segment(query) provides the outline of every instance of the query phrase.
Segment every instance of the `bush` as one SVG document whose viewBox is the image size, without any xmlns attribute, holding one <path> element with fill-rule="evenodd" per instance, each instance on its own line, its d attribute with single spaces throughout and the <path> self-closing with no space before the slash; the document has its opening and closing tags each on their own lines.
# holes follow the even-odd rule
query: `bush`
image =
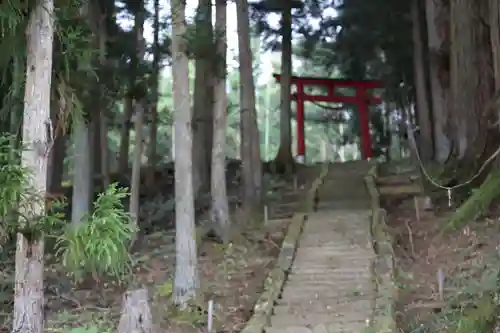
<svg viewBox="0 0 500 333">
<path fill-rule="evenodd" d="M 91 274 L 97 281 L 101 275 L 119 279 L 130 272 L 132 260 L 128 250 L 128 246 L 137 229 L 130 216 L 124 209 L 121 200 L 128 196 L 127 189 L 118 189 L 116 183 L 109 186 L 105 192 L 99 195 L 94 204 L 94 214 L 87 216 L 79 225 L 67 225 L 65 232 L 58 238 L 57 249 L 58 256 L 62 257 L 64 266 L 79 281 L 87 275 Z"/>
</svg>

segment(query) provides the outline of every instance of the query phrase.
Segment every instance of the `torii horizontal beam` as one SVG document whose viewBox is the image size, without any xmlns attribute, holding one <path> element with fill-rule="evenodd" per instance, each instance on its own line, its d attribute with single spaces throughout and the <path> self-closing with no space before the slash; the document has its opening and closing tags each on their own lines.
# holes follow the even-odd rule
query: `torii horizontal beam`
<svg viewBox="0 0 500 333">
<path fill-rule="evenodd" d="M 291 83 L 294 84 L 301 83 L 302 85 L 315 86 L 323 86 L 328 87 L 332 86 L 339 87 L 353 87 L 362 87 L 368 89 L 383 88 L 383 82 L 376 80 L 361 80 L 341 79 L 323 78 L 315 77 L 311 77 L 291 76 Z M 273 76 L 279 83 L 281 78 L 281 74 L 273 74 Z"/>
</svg>

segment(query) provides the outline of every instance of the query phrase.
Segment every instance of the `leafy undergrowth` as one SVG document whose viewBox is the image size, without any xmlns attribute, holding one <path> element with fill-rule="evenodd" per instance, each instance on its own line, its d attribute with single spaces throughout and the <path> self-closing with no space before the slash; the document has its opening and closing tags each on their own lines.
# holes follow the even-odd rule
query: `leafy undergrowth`
<svg viewBox="0 0 500 333">
<path fill-rule="evenodd" d="M 200 246 L 199 267 L 202 294 L 196 305 L 199 309 L 190 313 L 176 311 L 174 306 L 170 303 L 174 270 L 175 250 L 174 236 L 173 232 L 152 234 L 141 240 L 142 245 L 139 251 L 134 254 L 134 280 L 148 287 L 155 324 L 169 332 L 196 332 L 206 325 L 207 317 L 205 309 L 208 299 L 213 299 L 215 304 L 215 323 L 218 331 L 231 332 L 239 331 L 250 315 L 253 305 L 260 293 L 264 280 L 276 257 L 286 229 L 287 223 L 283 221 L 279 223 L 271 223 L 263 230 L 247 230 L 244 237 L 238 238 L 238 243 L 226 246 L 206 241 Z M 61 266 L 54 264 L 46 268 L 46 326 L 48 331 L 55 332 L 91 333 L 95 329 L 98 333 L 115 332 L 120 314 L 122 295 L 126 287 L 104 281 L 96 285 L 93 280 L 76 286 L 64 275 Z M 11 300 L 12 290 L 7 288 L 1 298 Z M 3 271 L 1 276 L 12 276 L 12 272 Z M 4 312 L 8 323 L 10 315 Z"/>
<path fill-rule="evenodd" d="M 420 212 L 420 221 L 417 221 L 413 199 L 394 199 L 386 204 L 389 215 L 389 222 L 394 238 L 399 290 L 398 294 L 397 319 L 400 332 L 418 333 L 422 332 L 465 333 L 491 333 L 496 324 L 497 312 L 496 298 L 498 287 L 497 279 L 500 260 L 498 249 L 500 238 L 500 222 L 498 218 L 487 218 L 471 223 L 459 230 L 443 231 L 451 213 Z"/>
<path fill-rule="evenodd" d="M 175 230 L 164 230 L 143 236 L 135 244 L 136 251 L 133 255 L 133 280 L 140 284 L 147 286 L 155 325 L 165 332 L 198 332 L 205 329 L 207 320 L 206 308 L 209 298 L 215 303 L 214 326 L 218 332 L 235 332 L 240 331 L 252 313 L 253 306 L 260 295 L 268 272 L 273 267 L 291 215 L 296 208 L 292 203 L 303 197 L 302 189 L 290 195 L 292 184 L 282 184 L 283 187 L 275 190 L 281 194 L 270 206 L 269 215 L 273 220 L 259 228 L 241 230 L 233 243 L 227 246 L 214 243 L 206 238 L 199 246 L 199 271 L 201 286 L 199 296 L 192 312 L 179 312 L 171 303 L 171 297 L 175 255 Z M 53 263 L 46 266 L 46 329 L 51 332 L 78 333 L 98 333 L 115 332 L 120 314 L 122 298 L 126 286 L 106 281 L 85 281 L 77 285 L 73 284 L 60 264 Z M 0 288 L 0 301 L 4 306 L 0 308 L 0 322 L 5 322 L 4 328 L 7 333 L 11 317 L 12 299 L 13 260 L 0 263 Z M 49 258 L 48 262 L 61 262 Z"/>
</svg>

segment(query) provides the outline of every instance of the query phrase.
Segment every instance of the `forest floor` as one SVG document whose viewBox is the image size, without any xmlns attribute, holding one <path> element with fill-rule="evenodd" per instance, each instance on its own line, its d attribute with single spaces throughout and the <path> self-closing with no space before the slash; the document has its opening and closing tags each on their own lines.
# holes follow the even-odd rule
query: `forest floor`
<svg viewBox="0 0 500 333">
<path fill-rule="evenodd" d="M 491 211 L 489 215 L 470 223 L 459 230 L 444 231 L 451 211 L 438 213 L 421 210 L 417 221 L 414 198 L 393 197 L 384 199 L 384 205 L 388 212 L 388 223 L 394 239 L 394 249 L 396 257 L 398 297 L 397 312 L 397 321 L 401 332 L 421 333 L 426 332 L 466 333 L 475 332 L 492 332 L 491 328 L 485 330 L 485 325 L 491 325 L 490 318 L 496 302 L 492 297 L 497 288 L 497 274 L 500 263 L 498 248 L 500 240 L 498 212 Z"/>
<path fill-rule="evenodd" d="M 273 267 L 292 215 L 296 210 L 314 174 L 306 170 L 298 178 L 303 180 L 298 184 L 275 179 L 273 189 L 274 195 L 268 211 L 269 221 L 263 226 L 251 228 L 241 227 L 234 242 L 227 246 L 213 242 L 209 239 L 203 239 L 199 247 L 198 265 L 202 293 L 191 312 L 180 312 L 170 303 L 173 281 L 175 254 L 175 231 L 170 228 L 155 231 L 141 237 L 137 243 L 134 259 L 134 280 L 148 289 L 154 323 L 164 332 L 200 332 L 206 327 L 207 317 L 206 311 L 208 299 L 213 299 L 215 305 L 214 326 L 218 332 L 239 332 L 251 315 L 255 303 L 262 291 L 267 274 Z M 76 286 L 67 277 L 60 263 L 46 266 L 46 330 L 50 332 L 95 333 L 116 332 L 121 309 L 124 287 L 107 281 L 92 282 Z M 6 310 L 12 309 L 12 289 L 0 290 L 0 303 L 10 305 L 1 309 L 0 315 L 8 324 L 10 315 Z M 13 276 L 13 262 L 1 263 L 0 278 L 7 280 Z M 9 332 L 6 326 L 2 331 Z"/>
</svg>

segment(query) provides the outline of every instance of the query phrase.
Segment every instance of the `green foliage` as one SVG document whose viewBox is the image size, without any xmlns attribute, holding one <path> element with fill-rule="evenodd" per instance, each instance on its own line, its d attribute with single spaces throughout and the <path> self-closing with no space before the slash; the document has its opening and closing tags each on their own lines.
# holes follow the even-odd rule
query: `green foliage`
<svg viewBox="0 0 500 333">
<path fill-rule="evenodd" d="M 10 235 L 21 232 L 29 239 L 37 238 L 50 233 L 61 226 L 63 222 L 61 214 L 55 214 L 38 216 L 33 214 L 33 212 L 45 211 L 45 194 L 41 193 L 31 185 L 30 179 L 32 171 L 27 169 L 16 162 L 22 151 L 12 147 L 11 140 L 9 136 L 0 137 L 0 181 L 3 185 L 0 189 L 0 218 L 3 222 L 0 228 L 0 244 L 4 243 Z M 53 203 L 53 208 L 57 209 L 63 204 L 57 201 Z"/>
<path fill-rule="evenodd" d="M 68 333 L 100 333 L 99 328 L 96 326 L 90 326 L 86 327 L 80 327 L 74 328 L 68 331 Z"/>
<path fill-rule="evenodd" d="M 81 17 L 81 9 L 83 2 L 79 0 L 61 0 L 56 2 L 54 25 L 55 34 L 54 47 L 54 58 L 53 67 L 56 74 L 53 86 L 60 98 L 66 102 L 67 107 L 75 117 L 81 117 L 83 110 L 80 100 L 86 96 L 75 93 L 89 91 L 78 84 L 86 79 L 84 78 L 95 76 L 94 70 L 91 65 L 91 61 L 96 55 L 96 50 L 92 46 L 92 33 L 88 25 Z M 26 30 L 30 16 L 36 2 L 30 1 L 9 0 L 0 3 L 0 45 L 5 52 L 0 55 L 0 73 L 3 77 L 0 83 L 0 117 L 4 120 L 14 117 L 13 112 L 17 114 L 22 113 L 22 94 L 24 86 L 26 51 Z M 68 124 L 56 124 L 61 127 Z M 65 121 L 70 118 L 66 117 Z"/>
<path fill-rule="evenodd" d="M 128 251 L 128 246 L 132 237 L 137 232 L 130 216 L 124 209 L 121 201 L 128 195 L 127 189 L 118 189 L 116 183 L 111 185 L 104 193 L 100 194 L 94 205 L 94 213 L 77 225 L 71 225 L 67 227 L 66 232 L 58 239 L 58 253 L 63 259 L 64 266 L 79 280 L 89 273 L 95 278 L 102 276 L 108 276 L 118 279 L 129 273 L 131 266 L 131 257 Z"/>
</svg>

